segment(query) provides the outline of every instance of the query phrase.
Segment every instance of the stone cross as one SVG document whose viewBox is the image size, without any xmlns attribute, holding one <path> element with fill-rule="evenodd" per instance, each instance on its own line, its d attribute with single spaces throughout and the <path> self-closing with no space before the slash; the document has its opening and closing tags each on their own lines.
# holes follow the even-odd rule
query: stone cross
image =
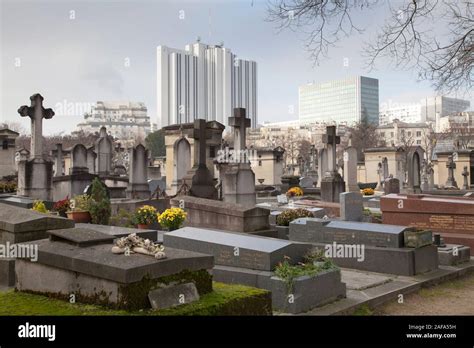
<svg viewBox="0 0 474 348">
<path fill-rule="evenodd" d="M 462 189 L 464 190 L 468 190 L 469 189 L 468 178 L 469 175 L 468 168 L 467 166 L 464 166 L 464 169 L 462 173 L 463 179 L 463 185 Z"/>
<path fill-rule="evenodd" d="M 340 137 L 336 135 L 336 126 L 328 126 L 327 129 L 326 134 L 323 135 L 323 143 L 325 143 L 327 147 L 328 163 L 327 162 L 328 168 L 328 172 L 332 173 L 336 171 L 336 145 L 341 143 L 340 142 Z"/>
<path fill-rule="evenodd" d="M 246 118 L 246 108 L 234 108 L 234 117 L 229 117 L 228 122 L 229 120 L 229 126 L 233 127 L 234 133 L 234 150 L 245 150 L 246 146 L 246 128 L 249 128 L 251 125 L 251 120 L 248 118 Z"/>
<path fill-rule="evenodd" d="M 447 161 L 446 166 L 448 169 L 448 176 L 445 187 L 446 186 L 449 187 L 457 187 L 457 184 L 454 177 L 454 169 L 456 169 L 456 164 L 453 160 L 453 156 L 451 155 L 449 156 L 448 157 L 448 163 Z"/>
<path fill-rule="evenodd" d="M 206 162 L 206 139 L 211 139 L 211 134 L 206 130 L 207 124 L 206 120 L 202 119 L 196 119 L 194 122 L 194 128 L 192 129 L 192 133 L 191 137 L 195 140 L 195 156 L 197 155 L 197 161 L 195 157 L 195 161 L 195 162 L 199 168 L 207 167 Z"/>
<path fill-rule="evenodd" d="M 45 109 L 43 106 L 43 102 L 44 98 L 39 94 L 35 94 L 30 97 L 31 102 L 31 106 L 23 105 L 18 109 L 18 113 L 23 117 L 29 116 L 31 120 L 31 142 L 30 155 L 35 159 L 43 159 L 43 144 L 42 125 L 43 119 L 50 119 L 54 116 L 54 112 L 51 108 Z"/>
</svg>

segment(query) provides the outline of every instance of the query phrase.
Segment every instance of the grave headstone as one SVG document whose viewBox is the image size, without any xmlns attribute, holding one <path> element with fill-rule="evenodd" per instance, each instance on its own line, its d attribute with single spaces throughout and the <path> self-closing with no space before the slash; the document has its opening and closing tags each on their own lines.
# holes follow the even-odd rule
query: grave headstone
<svg viewBox="0 0 474 348">
<path fill-rule="evenodd" d="M 302 188 L 312 188 L 314 185 L 314 178 L 306 176 L 307 177 L 304 177 L 300 178 L 299 182 L 299 186 Z"/>
<path fill-rule="evenodd" d="M 63 152 L 62 145 L 63 144 L 60 143 L 56 144 L 56 148 L 55 167 L 55 176 L 62 176 L 63 174 Z"/>
<path fill-rule="evenodd" d="M 361 221 L 363 217 L 363 200 L 361 192 L 345 192 L 340 194 L 340 216 L 341 220 L 348 221 Z"/>
<path fill-rule="evenodd" d="M 328 163 L 327 150 L 324 148 L 319 150 L 318 159 L 318 182 L 317 187 L 321 187 L 321 181 L 328 167 Z"/>
<path fill-rule="evenodd" d="M 89 170 L 89 173 L 94 174 L 96 173 L 96 160 L 97 156 L 94 150 L 94 146 L 87 148 L 87 166 Z"/>
<path fill-rule="evenodd" d="M 97 174 L 104 176 L 110 175 L 112 172 L 113 143 L 110 137 L 107 133 L 106 127 L 102 127 L 100 130 L 100 136 L 95 145 L 96 161 L 96 166 Z"/>
<path fill-rule="evenodd" d="M 35 94 L 30 97 L 31 105 L 29 106 L 24 105 L 17 110 L 21 117 L 29 117 L 31 120 L 31 150 L 29 154 L 29 158 L 18 162 L 18 185 L 17 194 L 21 196 L 27 196 L 39 200 L 48 201 L 52 201 L 52 188 L 53 162 L 48 159 L 44 152 L 42 128 L 43 130 L 43 119 L 50 119 L 54 116 L 54 112 L 51 108 L 46 109 L 42 106 L 44 98 L 39 94 Z"/>
<path fill-rule="evenodd" d="M 222 187 L 222 197 L 224 202 L 236 203 L 244 205 L 252 206 L 256 205 L 255 175 L 251 168 L 251 166 L 246 148 L 246 129 L 250 126 L 251 120 L 246 117 L 246 110 L 243 108 L 234 108 L 234 116 L 229 118 L 229 125 L 232 127 L 234 136 L 234 153 L 237 155 L 233 162 L 225 162 L 219 164 L 219 168 Z"/>
<path fill-rule="evenodd" d="M 386 179 L 384 185 L 384 193 L 385 195 L 393 193 L 400 193 L 400 183 L 399 179 L 391 177 L 390 177 Z"/>
<path fill-rule="evenodd" d="M 81 144 L 76 144 L 73 148 L 71 152 L 72 161 L 71 174 L 88 173 L 89 171 L 87 164 L 87 150 L 85 146 Z"/>
<path fill-rule="evenodd" d="M 353 147 L 348 147 L 344 152 L 343 156 L 344 162 L 344 180 L 346 184 L 346 191 L 351 192 L 359 191 L 359 188 L 357 184 L 357 150 Z"/>
<path fill-rule="evenodd" d="M 446 166 L 448 169 L 448 176 L 447 180 L 445 184 L 445 188 L 458 188 L 457 182 L 456 181 L 454 177 L 454 171 L 456 168 L 456 164 L 453 159 L 453 158 L 452 154 L 451 156 L 448 156 L 448 163 L 447 161 Z"/>
<path fill-rule="evenodd" d="M 194 152 L 194 160 L 195 162 L 193 167 L 188 174 L 186 178 L 192 177 L 191 182 L 190 195 L 197 197 L 211 199 L 217 199 L 217 191 L 211 174 L 206 164 L 206 139 L 210 139 L 211 135 L 206 129 L 206 121 L 203 119 L 196 119 L 194 122 L 194 126 L 191 136 L 195 139 Z"/>
<path fill-rule="evenodd" d="M 340 137 L 336 135 L 336 126 L 328 126 L 326 133 L 323 137 L 323 142 L 327 145 L 328 163 L 328 169 L 325 173 L 322 179 L 321 184 L 321 200 L 328 202 L 339 202 L 339 197 L 340 193 L 345 191 L 345 184 L 343 179 L 337 170 L 336 163 L 336 145 L 340 143 Z"/>
<path fill-rule="evenodd" d="M 469 185 L 468 180 L 469 174 L 468 167 L 466 166 L 464 166 L 464 169 L 462 173 L 463 179 L 463 185 L 462 189 L 464 190 L 468 190 L 469 189 Z"/>
<path fill-rule="evenodd" d="M 134 199 L 149 199 L 151 194 L 147 180 L 147 166 L 148 152 L 145 147 L 141 143 L 134 148 L 131 148 L 129 153 L 130 169 L 129 181 L 126 193 L 127 198 Z"/>
</svg>

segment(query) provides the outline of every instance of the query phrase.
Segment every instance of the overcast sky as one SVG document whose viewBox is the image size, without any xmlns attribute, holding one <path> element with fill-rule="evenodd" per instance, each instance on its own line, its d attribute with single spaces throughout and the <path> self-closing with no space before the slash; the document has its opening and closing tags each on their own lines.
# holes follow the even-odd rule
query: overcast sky
<svg viewBox="0 0 474 348">
<path fill-rule="evenodd" d="M 265 21 L 267 2 L 258 0 L 186 1 L 74 1 L 66 0 L 48 1 L 0 0 L 1 4 L 1 100 L 1 120 L 30 122 L 17 113 L 18 106 L 29 103 L 29 96 L 37 92 L 43 94 L 45 107 L 53 107 L 57 113 L 54 119 L 44 121 L 45 134 L 70 132 L 82 118 L 82 114 L 97 100 L 108 101 L 123 100 L 144 101 L 153 120 L 156 124 L 156 46 L 163 45 L 178 48 L 195 41 L 199 35 L 204 43 L 216 44 L 222 42 L 241 58 L 255 60 L 258 64 L 258 94 L 259 122 L 297 119 L 298 86 L 312 81 L 319 82 L 356 75 L 363 75 L 379 79 L 380 103 L 397 102 L 414 102 L 423 97 L 435 94 L 428 83 L 418 83 L 414 71 L 394 71 L 381 59 L 376 70 L 369 73 L 365 68 L 361 50 L 363 41 L 373 38 L 386 12 L 385 8 L 380 8 L 365 16 L 356 16 L 355 22 L 366 29 L 364 36 L 356 35 L 342 41 L 329 52 L 329 58 L 315 67 L 304 48 L 303 35 L 288 31 L 278 33 L 274 24 Z M 348 68 L 343 65 L 344 57 L 349 59 Z"/>
</svg>

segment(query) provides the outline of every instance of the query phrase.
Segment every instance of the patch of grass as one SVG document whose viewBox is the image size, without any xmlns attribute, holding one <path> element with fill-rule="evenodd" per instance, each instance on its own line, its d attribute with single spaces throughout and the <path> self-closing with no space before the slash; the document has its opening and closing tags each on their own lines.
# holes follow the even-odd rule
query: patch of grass
<svg viewBox="0 0 474 348">
<path fill-rule="evenodd" d="M 353 312 L 353 315 L 358 316 L 370 316 L 374 314 L 374 312 L 368 305 L 364 304 L 358 308 Z"/>
<path fill-rule="evenodd" d="M 231 285 L 214 282 L 214 291 L 201 296 L 199 301 L 160 311 L 149 310 L 130 311 L 109 309 L 96 305 L 74 304 L 58 299 L 10 290 L 0 293 L 0 315 L 4 316 L 15 315 L 40 315 L 63 316 L 80 316 L 87 315 L 96 316 L 147 315 L 167 316 L 172 315 L 271 315 L 271 296 L 269 291 L 238 285 Z"/>
<path fill-rule="evenodd" d="M 441 288 L 437 287 L 433 288 L 424 288 L 422 289 L 418 292 L 419 296 L 426 298 L 430 298 L 440 296 L 444 296 L 448 295 L 448 292 Z"/>
</svg>

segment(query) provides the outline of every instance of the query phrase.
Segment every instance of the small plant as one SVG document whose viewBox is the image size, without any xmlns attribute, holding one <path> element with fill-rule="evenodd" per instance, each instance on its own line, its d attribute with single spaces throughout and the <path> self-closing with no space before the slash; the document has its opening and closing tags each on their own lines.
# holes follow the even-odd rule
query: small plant
<svg viewBox="0 0 474 348">
<path fill-rule="evenodd" d="M 297 209 L 291 209 L 283 211 L 282 213 L 277 216 L 276 223 L 279 226 L 289 226 L 290 222 L 296 219 L 304 217 L 314 217 L 314 215 L 309 211 L 305 209 L 301 208 Z"/>
<path fill-rule="evenodd" d="M 162 227 L 167 228 L 171 231 L 179 228 L 184 222 L 186 218 L 187 214 L 183 209 L 175 207 L 167 209 L 162 213 L 158 217 L 158 221 Z"/>
<path fill-rule="evenodd" d="M 70 209 L 70 211 L 79 212 L 86 212 L 90 211 L 91 202 L 92 200 L 90 196 L 86 194 L 82 194 L 84 195 L 77 195 L 71 200 L 69 205 Z"/>
<path fill-rule="evenodd" d="M 68 195 L 67 197 L 62 200 L 57 201 L 53 206 L 53 211 L 58 212 L 59 215 L 63 217 L 66 217 L 66 213 L 70 208 L 70 203 Z"/>
<path fill-rule="evenodd" d="M 145 225 L 150 225 L 156 222 L 157 222 L 157 209 L 152 206 L 148 205 L 144 205 L 136 210 L 134 217 L 134 221 L 138 224 Z"/>
<path fill-rule="evenodd" d="M 94 178 L 91 188 L 91 198 L 90 211 L 92 223 L 97 224 L 104 225 L 108 225 L 111 214 L 111 205 L 109 197 L 108 197 L 105 185 L 97 178 Z"/>
<path fill-rule="evenodd" d="M 288 198 L 289 197 L 298 197 L 303 196 L 303 192 L 301 188 L 299 187 L 293 187 L 289 189 L 286 194 Z"/>
<path fill-rule="evenodd" d="M 0 182 L 0 193 L 12 193 L 16 192 L 17 188 L 17 186 L 15 182 Z"/>
<path fill-rule="evenodd" d="M 49 213 L 48 209 L 47 209 L 45 204 L 43 201 L 39 200 L 35 200 L 31 209 L 31 210 L 36 211 L 36 212 L 45 214 Z"/>
<path fill-rule="evenodd" d="M 315 248 L 310 251 L 304 258 L 304 262 L 301 262 L 295 265 L 291 263 L 291 257 L 285 256 L 283 261 L 276 266 L 274 271 L 276 276 L 283 280 L 286 284 L 288 293 L 292 293 L 295 279 L 302 276 L 313 276 L 324 271 L 332 269 L 337 269 L 337 266 L 329 259 L 325 257 L 323 251 Z"/>
<path fill-rule="evenodd" d="M 363 195 L 366 196 L 370 196 L 374 195 L 375 192 L 374 189 L 370 188 L 364 188 L 362 191 Z"/>
</svg>

